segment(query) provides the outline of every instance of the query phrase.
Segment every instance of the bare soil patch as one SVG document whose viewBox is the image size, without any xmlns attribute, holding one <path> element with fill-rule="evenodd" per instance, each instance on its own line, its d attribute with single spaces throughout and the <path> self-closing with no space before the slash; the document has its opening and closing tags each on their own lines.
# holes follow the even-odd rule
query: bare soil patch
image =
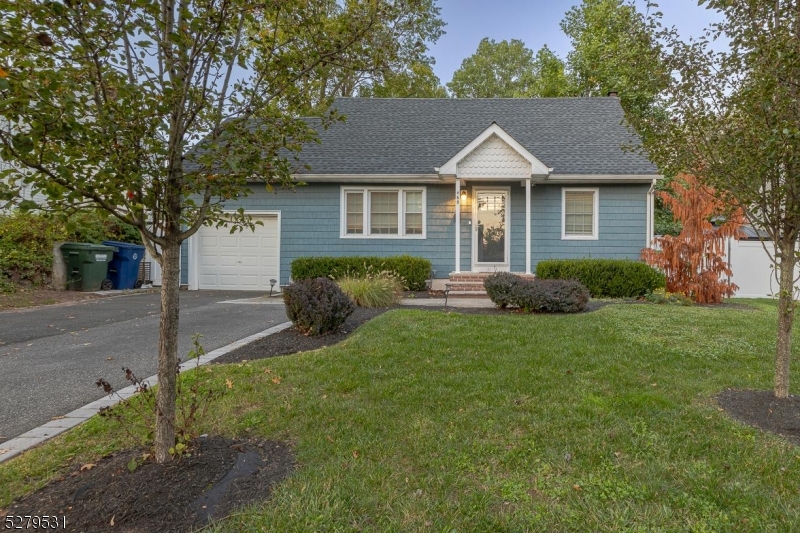
<svg viewBox="0 0 800 533">
<path fill-rule="evenodd" d="M 0 512 L 0 520 L 6 516 L 45 515 L 66 517 L 66 531 L 95 532 L 117 531 L 126 533 L 151 532 L 187 532 L 224 518 L 239 507 L 268 500 L 274 486 L 291 473 L 294 467 L 294 456 L 288 445 L 281 442 L 210 437 L 198 439 L 191 454 L 162 466 L 146 460 L 131 472 L 128 467 L 130 460 L 142 457 L 142 450 L 128 450 L 109 455 L 94 465 L 76 465 L 69 474 L 51 482 L 40 490 L 12 503 L 8 510 Z"/>
<path fill-rule="evenodd" d="M 772 390 L 747 390 L 729 389 L 724 391 L 717 396 L 717 403 L 731 417 L 749 425 L 774 434 L 780 435 L 796 445 L 800 445 L 800 396 L 792 395 L 784 399 L 777 399 Z"/>
<path fill-rule="evenodd" d="M 21 309 L 40 306 L 83 301 L 98 298 L 97 294 L 75 291 L 60 291 L 49 289 L 42 289 L 24 288 L 11 293 L 0 293 L 0 311 L 6 310 Z"/>
</svg>

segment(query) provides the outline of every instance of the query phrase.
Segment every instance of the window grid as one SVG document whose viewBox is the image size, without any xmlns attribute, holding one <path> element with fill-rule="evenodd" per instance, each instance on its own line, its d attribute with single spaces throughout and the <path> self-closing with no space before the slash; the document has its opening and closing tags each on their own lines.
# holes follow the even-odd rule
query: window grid
<svg viewBox="0 0 800 533">
<path fill-rule="evenodd" d="M 409 235 L 421 235 L 423 227 L 422 218 L 423 214 L 422 209 L 422 191 L 407 191 L 405 194 L 405 233 Z"/>
<path fill-rule="evenodd" d="M 594 235 L 594 191 L 565 191 L 565 211 L 564 215 L 565 219 L 564 223 L 566 236 L 588 236 L 590 237 Z"/>
<path fill-rule="evenodd" d="M 363 234 L 364 230 L 363 220 L 364 216 L 364 196 L 363 192 L 348 192 L 346 195 L 346 234 Z"/>
<path fill-rule="evenodd" d="M 370 196 L 371 214 L 370 230 L 371 234 L 390 235 L 398 234 L 398 191 L 371 191 Z"/>
<path fill-rule="evenodd" d="M 425 231 L 424 188 L 397 189 L 379 188 L 342 188 L 342 207 L 343 211 L 341 235 L 359 237 L 411 237 L 424 238 Z"/>
</svg>

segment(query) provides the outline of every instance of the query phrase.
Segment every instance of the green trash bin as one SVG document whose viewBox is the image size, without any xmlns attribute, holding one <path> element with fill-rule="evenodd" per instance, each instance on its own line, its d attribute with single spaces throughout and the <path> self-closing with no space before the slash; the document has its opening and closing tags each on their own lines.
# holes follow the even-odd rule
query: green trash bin
<svg viewBox="0 0 800 533">
<path fill-rule="evenodd" d="M 114 253 L 113 247 L 88 243 L 73 243 L 69 242 L 64 244 L 59 248 L 67 266 L 67 290 L 88 291 L 110 290 L 113 286 L 108 276 L 108 263 L 113 259 Z"/>
</svg>

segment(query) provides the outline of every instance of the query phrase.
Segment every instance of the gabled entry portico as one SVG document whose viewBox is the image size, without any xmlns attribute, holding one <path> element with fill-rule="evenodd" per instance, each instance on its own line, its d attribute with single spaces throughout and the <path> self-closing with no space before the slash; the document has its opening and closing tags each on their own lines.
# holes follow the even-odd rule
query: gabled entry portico
<svg viewBox="0 0 800 533">
<path fill-rule="evenodd" d="M 510 271 L 510 237 L 513 230 L 510 223 L 510 198 L 513 185 L 520 184 L 525 187 L 525 274 L 531 274 L 531 194 L 532 178 L 545 178 L 554 170 L 549 168 L 515 140 L 494 121 L 488 128 L 443 165 L 436 169 L 441 178 L 455 178 L 455 273 L 462 273 L 461 210 L 462 203 L 470 197 L 472 202 L 471 237 L 472 259 L 469 272 Z"/>
</svg>

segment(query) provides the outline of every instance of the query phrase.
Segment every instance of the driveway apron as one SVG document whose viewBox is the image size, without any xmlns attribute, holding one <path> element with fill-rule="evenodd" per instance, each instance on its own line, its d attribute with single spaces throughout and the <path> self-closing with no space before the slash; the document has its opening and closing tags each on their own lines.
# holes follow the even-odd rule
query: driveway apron
<svg viewBox="0 0 800 533">
<path fill-rule="evenodd" d="M 121 369 L 126 366 L 141 378 L 157 373 L 160 296 L 156 293 L 95 299 L 84 302 L 16 311 L 0 312 L 0 443 L 104 396 L 103 391 L 95 386 L 95 381 L 102 376 L 118 389 L 128 386 Z M 217 291 L 181 292 L 179 355 L 183 361 L 192 346 L 192 335 L 201 334 L 201 343 L 208 352 L 286 321 L 285 309 L 280 299 L 256 298 L 264 293 Z"/>
</svg>

